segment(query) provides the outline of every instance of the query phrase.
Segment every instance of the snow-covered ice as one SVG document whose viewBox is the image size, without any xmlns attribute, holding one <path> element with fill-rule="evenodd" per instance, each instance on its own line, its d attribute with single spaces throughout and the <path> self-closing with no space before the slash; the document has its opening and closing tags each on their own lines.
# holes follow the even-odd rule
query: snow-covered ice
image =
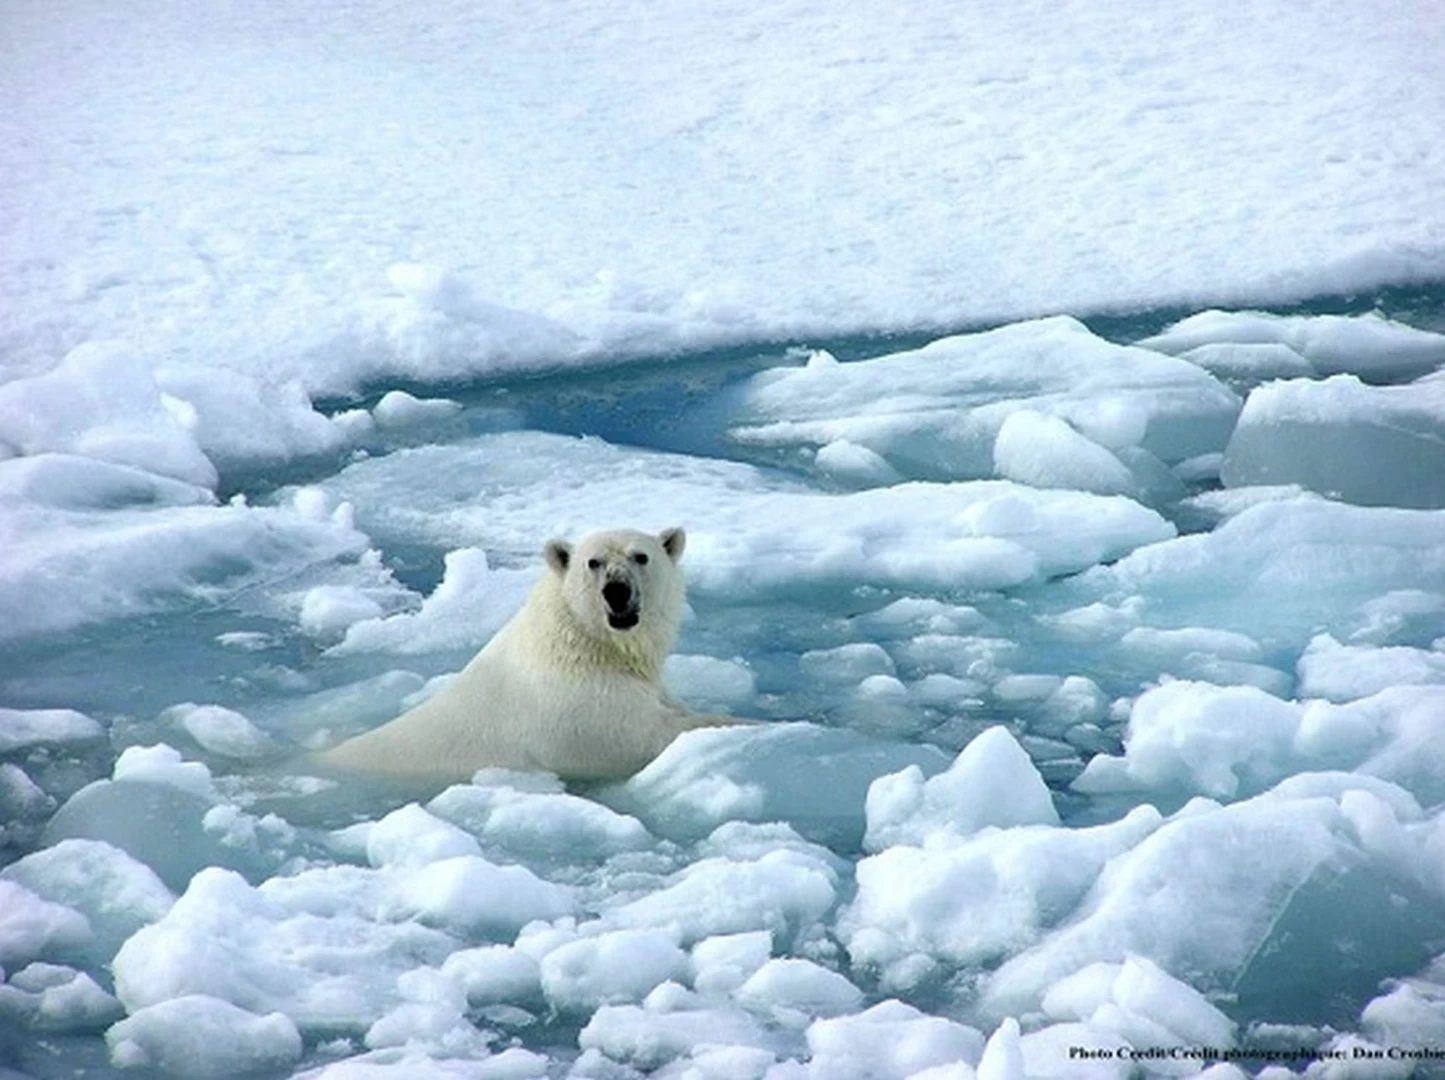
<svg viewBox="0 0 1445 1080">
<path fill-rule="evenodd" d="M 234 6 L 15 0 L 0 18 L 0 1027 L 0 1076 L 657 1080 L 1221 1080 L 1445 1075 L 1445 146 L 1445 21 L 1413 0 L 1355 3 L 840 5 L 657 4 Z M 664 681 L 683 702 L 750 722 L 689 732 L 625 783 L 571 786 L 549 775 L 489 770 L 440 790 L 318 773 L 308 754 L 434 694 L 524 601 L 550 536 L 686 526 L 689 605 Z"/>
</svg>

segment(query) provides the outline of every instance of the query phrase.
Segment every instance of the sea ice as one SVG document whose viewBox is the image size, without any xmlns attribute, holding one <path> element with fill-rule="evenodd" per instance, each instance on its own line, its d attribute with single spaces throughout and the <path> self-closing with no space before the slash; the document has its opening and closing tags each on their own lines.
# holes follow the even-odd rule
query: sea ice
<svg viewBox="0 0 1445 1080">
<path fill-rule="evenodd" d="M 792 1017 L 811 1018 L 843 1015 L 855 1012 L 864 1002 L 864 994 L 842 975 L 803 958 L 774 958 L 766 961 L 734 991 L 733 997 L 746 1007 L 778 1018 L 785 1023 Z"/>
<path fill-rule="evenodd" d="M 148 362 L 130 347 L 116 342 L 82 344 L 45 374 L 0 383 L 0 440 L 22 455 L 60 452 L 136 468 L 205 488 L 215 488 L 219 474 L 186 424 L 165 401 Z"/>
<path fill-rule="evenodd" d="M 344 524 L 310 519 L 287 508 L 252 507 L 239 500 L 223 506 L 168 504 L 75 510 L 24 500 L 8 504 L 0 520 L 0 541 L 7 550 L 0 568 L 0 603 L 9 617 L 0 624 L 0 640 L 58 633 L 94 622 L 239 598 L 250 594 L 269 615 L 286 609 L 285 597 L 261 597 L 257 584 L 283 579 L 303 584 L 308 574 L 325 583 L 393 587 L 389 572 L 364 557 L 369 548 L 367 538 Z M 109 483 L 111 466 L 96 465 L 97 483 Z M 0 473 L 15 464 L 0 461 Z"/>
<path fill-rule="evenodd" d="M 1392 381 L 1417 377 L 1445 365 L 1445 335 L 1422 330 L 1374 314 L 1356 317 L 1328 315 L 1282 316 L 1265 312 L 1208 310 L 1191 315 L 1153 336 L 1138 342 L 1139 346 L 1178 356 L 1211 345 L 1282 345 L 1306 362 L 1314 373 L 1322 376 L 1349 373 L 1377 381 Z"/>
<path fill-rule="evenodd" d="M 31 751 L 42 747 L 55 749 L 93 743 L 104 738 L 104 730 L 98 722 L 83 713 L 69 709 L 23 710 L 0 708 L 0 754 L 11 754 L 21 751 Z"/>
<path fill-rule="evenodd" d="M 1204 993 L 1231 988 L 1248 1002 L 1268 998 L 1276 1015 L 1320 1015 L 1330 1001 L 1348 997 L 1380 977 L 1380 969 L 1410 962 L 1412 927 L 1437 917 L 1441 902 L 1412 886 L 1414 850 L 1400 838 L 1399 814 L 1418 819 L 1419 809 L 1405 793 L 1397 809 L 1369 792 L 1370 782 L 1341 775 L 1331 792 L 1289 786 L 1222 808 L 1203 802 L 1189 805 L 1131 849 L 1110 860 L 1075 917 L 1041 942 L 1012 956 L 988 978 L 981 1005 L 986 1014 L 1002 1016 L 1037 1008 L 1050 987 L 1094 961 L 1120 963 L 1131 953 L 1144 956 L 1166 972 L 1188 973 L 1190 987 Z M 1349 957 L 1304 968 L 1280 963 L 1270 944 L 1288 934 L 1329 935 L 1335 943 L 1352 942 Z M 1382 826 L 1363 837 L 1351 820 L 1367 803 Z M 1194 888 L 1197 880 L 1210 880 L 1210 889 Z"/>
<path fill-rule="evenodd" d="M 1272 499 L 1248 507 L 1209 532 L 1184 536 L 1136 549 L 1113 564 L 1087 570 L 1065 588 L 1084 604 L 1090 601 L 1129 605 L 1134 618 L 1157 625 L 1209 627 L 1248 635 L 1268 648 L 1302 648 L 1313 635 L 1343 619 L 1361 605 L 1398 589 L 1445 591 L 1445 515 L 1419 510 L 1351 506 L 1307 496 L 1290 499 Z"/>
<path fill-rule="evenodd" d="M 336 453 L 368 432 L 370 420 L 364 412 L 347 412 L 331 418 L 316 411 L 306 390 L 297 379 L 275 384 L 252 375 L 208 364 L 162 364 L 153 374 L 168 411 L 191 433 L 204 453 L 219 470 L 226 472 Z"/>
<path fill-rule="evenodd" d="M 918 483 L 840 494 L 813 493 L 781 473 L 738 463 L 622 448 L 591 439 L 518 432 L 487 435 L 453 446 L 414 448 L 352 465 L 323 486 L 333 497 L 356 505 L 358 524 L 379 542 L 482 546 L 499 566 L 535 565 L 542 537 L 616 526 L 616 509 L 644 476 L 654 505 L 669 507 L 670 518 L 636 523 L 655 529 L 686 520 L 690 539 L 685 564 L 692 586 L 735 598 L 845 584 L 924 588 L 998 588 L 1071 573 L 1173 535 L 1173 527 L 1152 511 L 1126 498 L 1037 489 L 1002 481 L 954 484 Z M 403 505 L 386 494 L 400 486 L 412 493 Z"/>
<path fill-rule="evenodd" d="M 0 870 L 0 880 L 18 883 L 45 900 L 67 907 L 85 916 L 94 938 L 84 948 L 84 955 L 98 966 L 107 963 L 125 939 L 137 930 L 163 917 L 176 898 L 149 867 L 114 846 L 95 840 L 67 839 L 33 852 Z"/>
<path fill-rule="evenodd" d="M 781 942 L 787 942 L 810 929 L 837 901 L 838 874 L 829 861 L 807 852 L 779 848 L 755 858 L 715 856 L 698 860 L 677 873 L 661 888 L 606 912 L 606 922 L 624 928 L 660 928 L 676 934 L 683 945 L 690 946 L 706 938 L 767 929 Z"/>
<path fill-rule="evenodd" d="M 857 896 L 839 918 L 839 928 L 855 966 L 879 971 L 886 985 L 905 988 L 936 972 L 939 961 L 954 965 L 987 964 L 1015 954 L 1072 913 L 1110 860 L 1132 849 L 1159 827 L 1160 815 L 1151 807 L 1138 807 L 1123 819 L 1109 825 L 1068 829 L 1043 825 L 1022 825 L 1009 828 L 987 827 L 962 840 L 945 825 L 925 838 L 926 847 L 900 842 L 860 861 L 857 867 Z"/>
<path fill-rule="evenodd" d="M 348 618 L 336 627 L 344 630 L 344 637 L 328 651 L 334 656 L 383 652 L 398 656 L 462 648 L 480 648 L 520 607 L 535 578 L 535 571 L 493 567 L 484 550 L 469 546 L 445 554 L 443 579 L 422 602 L 418 610 L 385 615 L 371 603 L 372 611 L 357 611 L 358 618 Z"/>
<path fill-rule="evenodd" d="M 462 410 L 461 404 L 448 398 L 436 398 L 420 399 L 404 391 L 392 390 L 385 394 L 372 409 L 372 415 L 379 426 L 389 428 L 431 425 L 442 422 L 453 417 Z"/>
<path fill-rule="evenodd" d="M 1135 447 L 1171 463 L 1224 447 L 1241 405 L 1237 396 L 1197 366 L 1142 350 L 1107 343 L 1070 318 L 1056 318 L 1012 325 L 984 333 L 943 338 L 920 349 L 849 364 L 818 364 L 767 371 L 751 378 L 736 395 L 729 409 L 732 437 L 745 447 L 826 447 L 841 440 L 872 452 L 903 476 L 924 479 L 978 479 L 1002 474 L 1035 483 L 1114 493 L 1135 491 L 1134 477 L 1112 452 Z"/>
<path fill-rule="evenodd" d="M 352 875 L 324 874 L 321 881 L 299 880 L 280 890 L 255 890 L 233 872 L 212 867 L 198 873 L 180 898 L 161 920 L 136 932 L 119 950 L 112 964 L 117 995 L 130 1013 L 188 995 L 207 995 L 254 1013 L 282 1012 L 306 1032 L 362 1031 L 389 1007 L 398 1003 L 397 977 L 419 965 L 437 965 L 457 946 L 456 938 L 411 921 L 383 922 L 346 910 L 320 915 L 304 909 L 311 885 L 331 890 L 374 886 L 385 891 L 385 883 Z"/>
<path fill-rule="evenodd" d="M 1346 701 L 1364 698 L 1392 687 L 1445 684 L 1445 648 L 1418 649 L 1407 646 L 1374 646 L 1342 644 L 1326 633 L 1312 639 L 1297 661 L 1300 697 L 1323 698 L 1333 701 Z"/>
<path fill-rule="evenodd" d="M 777 1040 L 750 1014 L 740 1009 L 688 1003 L 691 1007 L 671 1008 L 658 1002 L 651 1007 L 644 1005 L 612 1005 L 598 1008 L 578 1036 L 578 1045 L 584 1050 L 600 1050 L 608 1059 L 629 1064 L 640 1070 L 650 1071 L 701 1046 L 749 1047 L 766 1050 Z"/>
<path fill-rule="evenodd" d="M 1006 728 L 992 727 L 972 740 L 945 771 L 926 780 L 917 765 L 876 779 L 867 792 L 865 849 L 874 853 L 895 845 L 942 846 L 989 826 L 1002 827 L 1031 824 L 1058 825 L 1059 819 L 1048 789 L 1030 758 Z"/>
<path fill-rule="evenodd" d="M 235 760 L 251 760 L 264 757 L 275 750 L 273 741 L 243 714 L 235 710 L 212 704 L 204 705 L 188 702 L 169 707 L 158 717 L 159 721 L 180 728 L 207 752 Z"/>
<path fill-rule="evenodd" d="M 1219 476 L 1227 486 L 1295 484 L 1331 497 L 1362 505 L 1431 508 L 1445 507 L 1445 378 L 1435 376 L 1402 386 L 1369 386 L 1353 375 L 1336 375 L 1322 381 L 1298 380 L 1271 383 L 1251 391 L 1226 449 Z"/>
<path fill-rule="evenodd" d="M 688 969 L 688 956 L 680 949 L 671 935 L 657 930 L 615 930 L 584 937 L 549 952 L 541 959 L 539 971 L 542 990 L 551 1004 L 561 1010 L 588 1016 L 600 1006 L 642 1001 L 657 985 L 682 977 Z"/>
<path fill-rule="evenodd" d="M 621 786 L 600 793 L 609 804 L 638 817 L 661 836 L 697 839 L 728 820 L 788 822 L 805 835 L 849 847 L 863 838 L 868 787 L 878 777 L 907 765 L 931 773 L 941 771 L 948 759 L 933 747 L 903 744 L 871 738 L 844 730 L 799 722 L 706 729 L 685 733 L 644 769 Z M 797 761 L 808 760 L 810 772 L 806 783 L 797 774 Z"/>
<path fill-rule="evenodd" d="M 12 880 L 0 880 L 0 964 L 10 965 L 21 964 L 40 958 L 62 958 L 72 955 L 89 944 L 94 937 L 87 918 L 68 906 L 43 899 L 31 890 Z"/>
<path fill-rule="evenodd" d="M 87 974 L 62 965 L 35 962 L 16 972 L 5 985 L 0 985 L 0 1016 L 8 1015 L 34 1031 L 64 1033 L 93 1032 L 105 1028 L 123 1014 L 123 1009 L 113 996 L 106 992 Z"/>
<path fill-rule="evenodd" d="M 924 1069 L 957 1061 L 976 1065 L 983 1052 L 985 1040 L 978 1030 L 937 1016 L 928 1016 L 899 1000 L 885 1000 L 860 1013 L 838 1018 L 817 1020 L 806 1031 L 811 1058 L 809 1076 L 821 1080 L 824 1076 L 841 1080 L 903 1080 Z"/>
<path fill-rule="evenodd" d="M 1027 409 L 1021 409 L 1008 415 L 999 428 L 993 448 L 994 471 L 1000 477 L 1039 487 L 1065 488 L 1104 494 L 1138 495 L 1139 487 L 1133 474 L 1115 454 L 1077 431 L 1061 418 Z"/>
<path fill-rule="evenodd" d="M 286 1015 L 276 1012 L 263 1016 L 241 1009 L 226 1001 L 202 995 L 185 995 L 137 1010 L 106 1032 L 113 1063 L 123 1068 L 153 1066 L 173 1075 L 218 1078 L 264 1069 L 273 1069 L 290 1065 L 302 1056 L 302 1038 L 296 1027 Z"/>
</svg>

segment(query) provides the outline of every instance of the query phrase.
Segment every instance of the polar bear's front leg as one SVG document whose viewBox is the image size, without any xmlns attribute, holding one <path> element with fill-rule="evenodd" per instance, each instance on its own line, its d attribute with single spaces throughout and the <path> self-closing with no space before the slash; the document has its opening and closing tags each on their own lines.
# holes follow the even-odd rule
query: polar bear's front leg
<svg viewBox="0 0 1445 1080">
<path fill-rule="evenodd" d="M 756 721 L 731 716 L 716 714 L 708 714 L 686 713 L 681 718 L 681 725 L 686 729 L 731 726 L 756 723 Z"/>
</svg>

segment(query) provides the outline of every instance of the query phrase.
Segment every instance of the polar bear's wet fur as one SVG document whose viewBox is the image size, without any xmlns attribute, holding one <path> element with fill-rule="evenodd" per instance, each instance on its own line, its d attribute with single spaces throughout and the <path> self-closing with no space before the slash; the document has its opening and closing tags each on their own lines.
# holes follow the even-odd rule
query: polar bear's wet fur
<svg viewBox="0 0 1445 1080">
<path fill-rule="evenodd" d="M 573 545 L 556 539 L 545 544 L 546 569 L 523 606 L 446 688 L 385 726 L 346 741 L 321 756 L 328 766 L 403 779 L 466 779 L 483 767 L 549 771 L 567 779 L 613 779 L 629 776 L 648 763 L 685 729 L 734 722 L 728 717 L 691 714 L 662 688 L 660 671 L 677 634 L 684 601 L 684 580 L 678 564 L 687 538 L 680 527 L 655 535 L 628 530 L 600 531 Z"/>
</svg>

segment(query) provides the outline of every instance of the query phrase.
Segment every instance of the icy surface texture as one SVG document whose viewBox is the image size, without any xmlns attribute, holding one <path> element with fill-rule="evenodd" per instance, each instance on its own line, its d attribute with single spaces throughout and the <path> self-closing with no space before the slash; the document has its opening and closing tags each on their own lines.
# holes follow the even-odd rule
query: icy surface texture
<svg viewBox="0 0 1445 1080">
<path fill-rule="evenodd" d="M 1068 319 L 1029 323 L 853 363 L 782 356 L 770 371 L 707 383 L 684 409 L 689 437 L 657 447 L 539 428 L 587 424 L 567 377 L 508 392 L 506 408 L 392 392 L 330 442 L 292 396 L 293 443 L 229 441 L 193 407 L 84 416 L 105 438 L 50 435 L 0 463 L 12 545 L 0 579 L 18 604 L 5 629 L 27 662 L 5 667 L 0 715 L 0 1043 L 45 1075 L 36 1038 L 68 1039 L 57 1059 L 157 1075 L 720 1077 L 1009 1077 L 1225 1074 L 1203 1058 L 1081 1059 L 1076 1047 L 1215 1047 L 1296 1063 L 1325 1050 L 1427 1042 L 1440 1008 L 1438 927 L 1445 916 L 1445 522 L 1421 485 L 1350 440 L 1367 426 L 1427 440 L 1433 376 L 1417 373 L 1420 339 L 1387 324 L 1290 323 L 1292 338 L 1400 342 L 1407 359 L 1322 378 L 1318 355 L 1285 365 L 1281 341 L 1227 344 L 1256 324 L 1220 318 L 1214 346 L 1265 348 L 1291 382 L 1226 372 L 1247 403 L 1203 370 L 1198 342 L 1179 357 L 1109 342 Z M 546 539 L 613 524 L 629 505 L 640 528 L 685 524 L 691 600 L 665 682 L 683 702 L 750 721 L 687 733 L 627 782 L 573 790 L 551 775 L 488 770 L 443 790 L 409 790 L 313 772 L 306 751 L 380 723 L 437 690 L 525 601 Z M 275 453 L 317 471 L 225 502 L 215 494 Z M 1343 450 L 1296 453 L 1278 409 L 1323 422 Z M 1360 475 L 1361 491 L 1330 491 L 1291 461 Z M 401 275 L 438 305 L 466 305 L 446 280 Z M 1242 446 L 1276 472 L 1232 488 Z M 67 360 L 64 375 L 104 388 L 104 370 Z M 347 440 L 371 440 L 355 459 L 326 458 Z M 190 446 L 219 471 L 185 475 Z"/>
<path fill-rule="evenodd" d="M 1147 462 L 1180 460 L 1223 448 L 1239 409 L 1239 398 L 1199 367 L 1152 352 L 1118 346 L 1098 338 L 1074 319 L 1057 318 L 937 341 L 917 350 L 844 365 L 817 353 L 801 368 L 760 373 L 741 388 L 731 418 L 731 436 L 744 445 L 758 447 L 863 448 L 901 475 L 931 479 L 966 479 L 1002 475 L 1038 486 L 1133 494 L 1147 485 Z"/>
<path fill-rule="evenodd" d="M 602 10 L 582 0 L 479 17 L 466 5 L 443 0 L 424 24 L 381 0 L 362 0 L 334 16 L 257 8 L 216 25 L 204 7 L 84 4 L 61 19 L 43 5 L 16 9 L 6 70 L 37 93 L 6 99 L 17 131 L 45 133 L 45 149 L 9 139 L 1 162 L 11 209 L 0 237 L 6 355 L 27 375 L 87 340 L 133 341 L 182 371 L 199 363 L 259 380 L 234 398 L 239 409 L 296 379 L 314 396 L 400 375 L 410 386 L 625 352 L 665 353 L 683 346 L 994 323 L 1052 312 L 1216 303 L 1222 295 L 1259 304 L 1430 278 L 1440 267 L 1439 26 L 1408 0 L 1376 0 L 1323 16 L 1311 5 L 1271 4 L 1258 21 L 1221 6 L 1180 14 L 1134 0 L 1058 15 L 1049 4 L 989 4 L 965 17 L 930 9 L 838 11 L 816 2 L 761 11 L 740 0 L 658 10 L 629 3 Z M 1146 55 L 1125 43 L 1160 42 Z"/>
<path fill-rule="evenodd" d="M 1236 5 L 980 3 L 968 5 L 650 4 L 233 5 L 15 0 L 0 32 L 0 1071 L 5 1076 L 630 1080 L 1220 1080 L 1439 1075 L 1438 1060 L 1387 1055 L 1437 1047 L 1445 1026 L 1445 438 L 1442 208 L 1445 23 L 1414 0 Z M 317 771 L 311 751 L 388 720 L 442 687 L 521 605 L 551 536 L 685 525 L 690 601 L 665 683 L 688 706 L 749 721 L 688 734 L 628 781 L 599 788 L 492 769 L 443 790 L 395 787 Z"/>
</svg>

